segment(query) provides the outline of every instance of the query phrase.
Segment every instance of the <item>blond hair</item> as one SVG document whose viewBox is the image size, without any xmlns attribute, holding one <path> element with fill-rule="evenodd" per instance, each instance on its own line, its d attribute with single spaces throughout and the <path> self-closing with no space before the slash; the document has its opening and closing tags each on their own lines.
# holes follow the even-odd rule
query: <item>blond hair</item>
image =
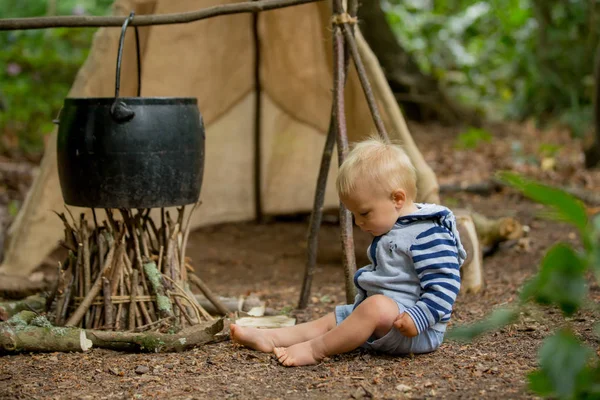
<svg viewBox="0 0 600 400">
<path fill-rule="evenodd" d="M 337 191 L 340 197 L 350 195 L 357 187 L 360 182 L 370 184 L 372 189 L 380 189 L 390 194 L 397 189 L 404 189 L 409 200 L 414 200 L 417 194 L 416 181 L 416 171 L 410 159 L 402 147 L 396 144 L 386 142 L 375 136 L 355 144 L 340 167 L 336 182 Z"/>
</svg>

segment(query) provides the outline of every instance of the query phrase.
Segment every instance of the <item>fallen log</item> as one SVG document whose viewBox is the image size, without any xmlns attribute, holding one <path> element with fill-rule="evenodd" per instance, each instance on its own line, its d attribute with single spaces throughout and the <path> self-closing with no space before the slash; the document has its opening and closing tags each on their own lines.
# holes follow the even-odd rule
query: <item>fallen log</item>
<svg viewBox="0 0 600 400">
<path fill-rule="evenodd" d="M 493 248 L 497 247 L 499 243 L 510 240 L 515 240 L 520 238 L 523 236 L 524 232 L 523 226 L 515 219 L 511 217 L 504 217 L 496 219 L 489 218 L 483 215 L 476 213 L 471 214 L 482 246 Z"/>
<path fill-rule="evenodd" d="M 22 311 L 26 310 L 35 312 L 39 313 L 45 310 L 47 299 L 44 295 L 38 295 L 33 295 L 21 300 L 9 301 L 4 302 L 0 302 L 0 321 L 5 321 Z"/>
<path fill-rule="evenodd" d="M 92 347 L 92 342 L 87 337 L 85 331 L 77 328 L 53 327 L 46 318 L 31 311 L 23 311 L 14 316 L 4 323 L 0 323 L 0 355 L 6 354 L 26 352 L 79 352 L 86 351 Z"/>
<path fill-rule="evenodd" d="M 46 318 L 30 311 L 23 311 L 9 320 L 0 324 L 0 355 L 27 352 L 84 352 L 94 346 L 118 351 L 139 352 L 171 352 L 187 350 L 196 346 L 218 341 L 228 337 L 224 334 L 220 335 L 225 326 L 225 319 L 209 321 L 194 325 L 182 330 L 175 334 L 163 333 L 154 331 L 142 332 L 131 332 L 88 330 L 74 327 L 53 327 Z"/>
<path fill-rule="evenodd" d="M 86 335 L 96 347 L 122 351 L 135 352 L 175 352 L 184 351 L 197 346 L 221 340 L 217 334 L 223 331 L 225 324 L 223 318 L 213 321 L 206 321 L 189 327 L 182 330 L 175 334 L 164 333 L 153 331 L 141 332 L 137 333 L 133 332 L 104 331 L 96 330 L 86 330 Z M 223 334 L 222 338 L 227 337 Z"/>
</svg>

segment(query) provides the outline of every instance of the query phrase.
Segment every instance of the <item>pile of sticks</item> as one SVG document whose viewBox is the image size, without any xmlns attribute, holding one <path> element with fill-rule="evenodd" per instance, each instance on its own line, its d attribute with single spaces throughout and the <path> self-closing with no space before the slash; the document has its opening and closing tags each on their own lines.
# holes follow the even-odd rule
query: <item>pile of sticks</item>
<svg viewBox="0 0 600 400">
<path fill-rule="evenodd" d="M 67 207 L 69 218 L 63 213 L 56 213 L 64 223 L 65 239 L 60 244 L 68 250 L 68 255 L 64 263 L 59 263 L 58 278 L 47 303 L 47 309 L 52 323 L 57 326 L 74 326 L 82 328 L 121 331 L 173 331 L 213 319 L 197 301 L 189 288 L 188 276 L 193 270 L 185 256 L 185 249 L 189 233 L 190 217 L 197 205 L 190 210 L 184 227 L 185 206 L 177 208 L 178 216 L 174 221 L 167 210 L 161 209 L 159 227 L 150 216 L 150 209 L 105 209 L 106 217 L 101 226 L 93 209 L 93 225 L 89 224 L 83 213 L 77 221 Z"/>
</svg>

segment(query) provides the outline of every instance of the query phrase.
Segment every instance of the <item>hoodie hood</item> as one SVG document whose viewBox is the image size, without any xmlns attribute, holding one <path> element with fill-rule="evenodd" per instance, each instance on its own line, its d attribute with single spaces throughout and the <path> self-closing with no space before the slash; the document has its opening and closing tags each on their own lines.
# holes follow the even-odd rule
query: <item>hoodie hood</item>
<svg viewBox="0 0 600 400">
<path fill-rule="evenodd" d="M 466 252 L 461 242 L 459 233 L 457 229 L 457 224 L 455 216 L 449 208 L 440 205 L 425 203 L 415 203 L 418 209 L 416 212 L 399 218 L 396 223 L 401 224 L 407 224 L 422 220 L 429 220 L 435 222 L 451 231 L 455 239 L 458 251 L 459 265 L 462 265 L 467 256 Z"/>
</svg>

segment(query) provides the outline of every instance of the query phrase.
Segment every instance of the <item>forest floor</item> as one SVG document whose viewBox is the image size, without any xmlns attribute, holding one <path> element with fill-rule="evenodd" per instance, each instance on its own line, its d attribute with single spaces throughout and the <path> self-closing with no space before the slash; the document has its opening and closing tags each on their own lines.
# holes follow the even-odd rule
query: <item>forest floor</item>
<svg viewBox="0 0 600 400">
<path fill-rule="evenodd" d="M 243 348 L 227 340 L 180 353 L 166 354 L 129 354 L 94 348 L 86 353 L 26 354 L 0 357 L 0 399 L 178 399 L 230 398 L 291 399 L 301 398 L 322 399 L 375 398 L 522 399 L 535 398 L 527 389 L 527 374 L 537 366 L 537 351 L 545 337 L 564 324 L 566 319 L 555 309 L 531 307 L 522 313 L 518 321 L 498 331 L 488 333 L 469 343 L 447 341 L 434 353 L 414 356 L 392 357 L 359 350 L 326 359 L 318 365 L 298 368 L 281 367 L 271 355 Z M 256 294 L 275 310 L 288 313 L 302 322 L 322 316 L 345 301 L 338 228 L 335 223 L 325 223 L 320 234 L 319 258 L 309 307 L 303 311 L 295 311 L 304 272 L 307 216 L 297 216 L 265 224 L 245 223 L 226 224 L 202 228 L 190 234 L 188 252 L 199 274 L 222 297 Z M 474 149 L 459 149 L 454 146 L 460 132 L 457 128 L 411 124 L 410 128 L 427 161 L 435 171 L 441 184 L 474 183 L 490 180 L 496 170 L 507 169 L 522 172 L 548 183 L 566 186 L 575 185 L 598 195 L 600 177 L 597 171 L 584 171 L 581 144 L 560 130 L 541 132 L 528 125 L 498 125 L 489 127 L 495 137 L 489 142 L 484 142 Z M 540 218 L 541 207 L 506 188 L 485 196 L 463 193 L 442 193 L 443 203 L 453 208 L 466 207 L 490 217 L 513 216 L 530 229 L 524 240 L 506 243 L 484 261 L 485 289 L 476 295 L 459 293 L 452 321 L 454 326 L 479 320 L 496 308 L 514 303 L 524 281 L 534 273 L 546 250 L 558 240 L 578 244 L 577 232 L 569 226 Z M 595 348 L 599 345 L 593 334 L 593 324 L 600 316 L 590 310 L 576 313 L 568 322 L 582 339 Z M 363 232 L 355 231 L 358 266 L 368 263 L 365 252 L 370 240 Z M 600 299 L 600 290 L 592 285 L 591 294 L 594 300 Z M 135 373 L 138 366 L 148 366 L 145 374 Z"/>
</svg>

